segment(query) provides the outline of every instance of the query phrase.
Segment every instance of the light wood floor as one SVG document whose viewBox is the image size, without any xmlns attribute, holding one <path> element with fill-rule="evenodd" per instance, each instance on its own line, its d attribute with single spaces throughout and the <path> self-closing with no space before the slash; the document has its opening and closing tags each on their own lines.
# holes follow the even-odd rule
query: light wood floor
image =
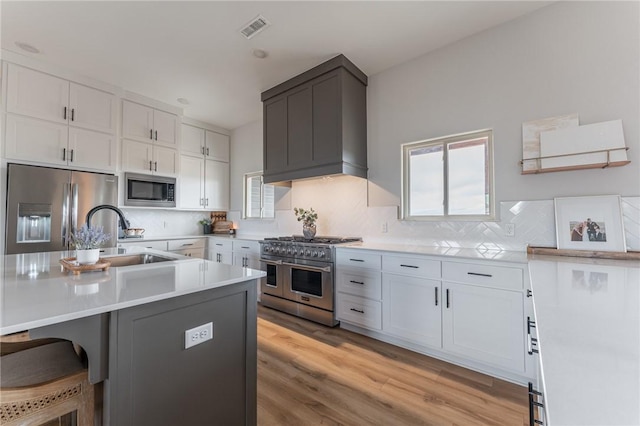
<svg viewBox="0 0 640 426">
<path fill-rule="evenodd" d="M 258 314 L 258 425 L 420 425 L 528 425 L 528 401 L 526 388 L 506 382 L 341 329 L 324 327 L 259 305 Z"/>
</svg>

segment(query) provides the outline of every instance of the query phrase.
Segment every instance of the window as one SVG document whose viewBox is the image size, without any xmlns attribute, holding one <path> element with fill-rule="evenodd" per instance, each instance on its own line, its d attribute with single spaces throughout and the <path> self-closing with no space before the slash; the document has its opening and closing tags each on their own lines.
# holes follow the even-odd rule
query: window
<svg viewBox="0 0 640 426">
<path fill-rule="evenodd" d="M 245 174 L 244 181 L 244 205 L 243 218 L 247 219 L 256 218 L 275 218 L 275 186 L 263 183 L 262 172 L 253 173 Z"/>
<path fill-rule="evenodd" d="M 451 219 L 474 220 L 494 219 L 492 130 L 484 130 L 475 132 L 407 144 L 402 145 L 403 154 L 402 161 L 403 178 L 402 185 L 402 219 L 416 220 Z"/>
</svg>

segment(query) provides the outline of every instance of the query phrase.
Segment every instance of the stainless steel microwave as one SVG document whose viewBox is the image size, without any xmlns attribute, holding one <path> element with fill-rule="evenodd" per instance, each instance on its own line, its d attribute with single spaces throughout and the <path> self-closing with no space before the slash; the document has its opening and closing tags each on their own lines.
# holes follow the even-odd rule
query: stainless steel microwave
<svg viewBox="0 0 640 426">
<path fill-rule="evenodd" d="M 176 179 L 171 177 L 167 177 L 129 173 L 125 173 L 125 192 L 124 205 L 136 207 L 176 207 Z"/>
</svg>

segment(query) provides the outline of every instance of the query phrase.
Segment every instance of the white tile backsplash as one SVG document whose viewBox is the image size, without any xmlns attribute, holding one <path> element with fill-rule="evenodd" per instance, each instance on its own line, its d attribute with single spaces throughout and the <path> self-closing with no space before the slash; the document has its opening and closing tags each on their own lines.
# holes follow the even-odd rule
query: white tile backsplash
<svg viewBox="0 0 640 426">
<path fill-rule="evenodd" d="M 556 247 L 554 208 L 553 200 L 523 201 L 504 201 L 499 204 L 499 220 L 483 222 L 459 221 L 399 221 L 397 206 L 383 207 L 367 207 L 367 180 L 346 176 L 292 182 L 291 209 L 276 211 L 276 218 L 272 220 L 242 220 L 240 211 L 230 211 L 227 217 L 238 225 L 238 235 L 267 236 L 302 234 L 302 226 L 293 213 L 293 207 L 313 208 L 318 212 L 317 235 L 362 236 L 366 242 L 447 247 L 474 248 L 484 250 L 504 250 L 525 251 L 527 246 Z M 207 216 L 207 212 L 196 212 L 124 208 L 124 212 L 133 227 L 144 227 L 147 235 L 160 236 L 203 234 L 198 221 Z M 628 250 L 640 251 L 640 197 L 623 197 L 622 208 Z M 508 223 L 515 224 L 515 235 L 507 238 L 505 228 Z M 387 224 L 387 232 L 383 232 L 383 224 Z"/>
</svg>

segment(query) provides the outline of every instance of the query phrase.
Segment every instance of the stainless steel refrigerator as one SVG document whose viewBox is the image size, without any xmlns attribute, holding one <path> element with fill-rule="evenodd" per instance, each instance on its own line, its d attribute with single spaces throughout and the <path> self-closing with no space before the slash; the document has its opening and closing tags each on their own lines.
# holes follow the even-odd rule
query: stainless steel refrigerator
<svg viewBox="0 0 640 426">
<path fill-rule="evenodd" d="M 74 248 L 70 244 L 71 231 L 84 225 L 87 212 L 96 205 L 107 204 L 116 205 L 117 199 L 118 178 L 114 175 L 66 170 L 8 163 L 6 227 L 6 236 L 5 253 L 9 254 L 67 250 Z M 112 210 L 100 210 L 92 217 L 91 226 L 103 226 L 105 231 L 111 235 L 111 239 L 105 246 L 115 247 L 118 235 L 117 216 Z"/>
</svg>

